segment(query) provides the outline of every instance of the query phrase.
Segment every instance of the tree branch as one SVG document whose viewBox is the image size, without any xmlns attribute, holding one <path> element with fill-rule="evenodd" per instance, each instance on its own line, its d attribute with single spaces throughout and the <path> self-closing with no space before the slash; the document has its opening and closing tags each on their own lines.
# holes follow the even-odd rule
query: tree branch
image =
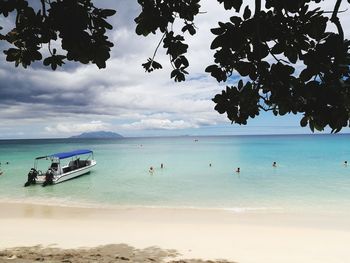
<svg viewBox="0 0 350 263">
<path fill-rule="evenodd" d="M 267 104 L 267 106 L 270 107 L 268 104 L 269 103 L 270 103 L 268 95 L 266 93 L 266 97 L 263 96 L 259 94 L 259 98 L 262 99 L 265 104 Z"/>
<path fill-rule="evenodd" d="M 260 61 L 261 59 L 261 54 L 259 45 L 260 41 L 260 24 L 259 19 L 260 21 L 261 4 L 261 0 L 255 0 L 255 11 L 254 16 L 256 24 L 256 34 L 254 44 L 257 49 L 258 54 L 259 58 Z"/>
<path fill-rule="evenodd" d="M 259 105 L 258 104 L 258 108 L 266 112 L 271 111 L 275 108 L 264 108 L 263 106 Z"/>
<path fill-rule="evenodd" d="M 45 0 L 41 0 L 42 8 L 42 14 L 45 18 L 47 16 L 46 13 L 46 9 Z"/>
<path fill-rule="evenodd" d="M 15 25 L 16 23 L 16 27 L 17 27 L 19 22 L 20 12 L 18 9 L 17 11 Z"/>
<path fill-rule="evenodd" d="M 332 11 L 319 11 L 316 13 L 321 14 L 329 14 L 329 13 L 333 14 L 334 10 Z M 344 12 L 348 11 L 348 8 L 347 8 L 344 10 L 339 11 L 336 13 L 344 13 Z"/>
<path fill-rule="evenodd" d="M 343 41 L 344 39 L 344 34 L 343 29 L 341 25 L 340 21 L 337 15 L 339 11 L 339 10 L 342 0 L 337 0 L 337 1 L 335 5 L 331 19 L 331 23 L 332 22 L 336 25 L 339 35 L 340 36 Z"/>
<path fill-rule="evenodd" d="M 260 15 L 259 14 L 261 10 L 261 0 L 255 0 L 255 12 L 254 16 Z"/>
</svg>

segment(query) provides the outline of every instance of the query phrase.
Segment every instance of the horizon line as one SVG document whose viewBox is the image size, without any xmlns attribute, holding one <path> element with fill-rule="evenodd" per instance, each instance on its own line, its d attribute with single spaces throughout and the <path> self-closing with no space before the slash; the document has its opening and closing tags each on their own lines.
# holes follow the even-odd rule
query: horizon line
<svg viewBox="0 0 350 263">
<path fill-rule="evenodd" d="M 316 133 L 296 133 L 274 134 L 230 134 L 224 135 L 220 134 L 206 135 L 169 135 L 141 136 L 123 136 L 119 138 L 93 138 L 95 137 L 87 138 L 75 138 L 71 136 L 69 137 L 58 137 L 36 138 L 0 138 L 0 141 L 21 140 L 65 140 L 69 139 L 74 140 L 86 140 L 93 139 L 98 140 L 96 139 L 107 140 L 132 139 L 141 138 L 166 138 L 189 137 L 194 137 L 192 138 L 201 137 L 235 137 L 264 136 L 325 136 L 336 135 L 334 136 L 343 135 L 350 135 L 350 133 L 329 133 L 331 132 L 323 133 L 320 132 Z"/>
</svg>

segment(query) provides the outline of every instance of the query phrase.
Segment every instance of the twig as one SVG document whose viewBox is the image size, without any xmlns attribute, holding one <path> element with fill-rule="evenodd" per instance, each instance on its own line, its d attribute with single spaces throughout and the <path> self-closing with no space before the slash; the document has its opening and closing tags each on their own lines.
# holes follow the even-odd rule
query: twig
<svg viewBox="0 0 350 263">
<path fill-rule="evenodd" d="M 166 35 L 167 32 L 165 32 L 162 37 L 157 46 L 155 50 L 152 58 L 152 63 L 154 59 L 159 48 L 161 43 L 162 43 L 163 40 Z"/>
<path fill-rule="evenodd" d="M 260 99 L 262 99 L 263 100 L 266 105 L 269 101 L 268 95 L 266 93 L 266 97 L 263 96 L 259 94 Z"/>
<path fill-rule="evenodd" d="M 169 57 L 170 63 L 171 65 L 174 70 L 176 69 L 174 66 L 171 55 L 169 53 Z"/>
<path fill-rule="evenodd" d="M 325 14 L 332 13 L 333 15 L 334 10 L 332 11 L 318 11 L 317 13 Z M 336 13 L 343 13 L 348 11 L 348 8 L 344 9 L 346 10 L 341 10 Z"/>
<path fill-rule="evenodd" d="M 51 50 L 51 39 L 48 43 L 48 49 L 50 54 L 53 55 L 52 51 Z"/>
<path fill-rule="evenodd" d="M 337 0 L 337 1 L 335 5 L 333 13 L 331 18 L 331 22 L 332 22 L 336 25 L 340 38 L 341 36 L 342 42 L 344 39 L 344 34 L 343 29 L 341 25 L 340 21 L 337 15 L 339 11 L 339 8 L 341 4 L 342 0 Z"/>
<path fill-rule="evenodd" d="M 265 43 L 268 48 L 269 52 L 277 62 L 283 62 L 289 64 L 291 63 L 287 61 L 282 59 L 277 58 L 272 52 L 270 48 L 266 42 Z M 277 42 L 276 43 L 277 45 Z"/>
<path fill-rule="evenodd" d="M 271 111 L 275 108 L 268 107 L 270 108 L 264 108 L 263 106 L 259 105 L 258 104 L 259 109 L 260 109 L 266 112 Z"/>
<path fill-rule="evenodd" d="M 42 8 L 42 14 L 45 18 L 47 16 L 46 13 L 46 11 L 45 0 L 41 0 Z"/>
</svg>

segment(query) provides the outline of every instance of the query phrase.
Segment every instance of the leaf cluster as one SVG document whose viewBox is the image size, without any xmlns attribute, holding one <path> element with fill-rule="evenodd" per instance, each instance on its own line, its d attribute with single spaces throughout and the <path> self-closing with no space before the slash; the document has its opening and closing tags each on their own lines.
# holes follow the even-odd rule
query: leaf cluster
<svg viewBox="0 0 350 263">
<path fill-rule="evenodd" d="M 259 110 L 271 111 L 276 115 L 284 115 L 288 113 L 303 113 L 301 126 L 309 125 L 311 130 L 322 130 L 328 125 L 334 132 L 338 132 L 344 127 L 349 126 L 350 106 L 348 98 L 349 86 L 349 41 L 343 39 L 341 33 L 327 32 L 326 28 L 330 20 L 319 8 L 311 10 L 308 1 L 271 1 L 266 1 L 265 10 L 260 10 L 251 18 L 248 5 L 242 17 L 236 16 L 231 17 L 229 22 L 223 23 L 219 21 L 219 27 L 212 29 L 212 33 L 216 36 L 210 47 L 216 50 L 214 64 L 207 67 L 206 71 L 219 81 L 225 81 L 233 74 L 237 72 L 241 77 L 246 77 L 246 85 L 240 87 L 231 87 L 227 90 L 240 90 L 235 96 L 240 99 L 233 99 L 231 93 L 224 91 L 213 99 L 216 104 L 216 109 L 221 113 L 225 112 L 230 120 L 235 123 L 244 124 L 248 118 L 253 118 Z M 242 103 L 243 98 L 255 102 L 254 106 Z M 256 100 L 257 95 L 260 99 Z"/>
<path fill-rule="evenodd" d="M 63 64 L 65 60 L 74 61 L 86 64 L 89 63 L 94 63 L 100 68 L 105 68 L 107 59 L 110 57 L 110 50 L 113 45 L 108 39 L 105 32 L 113 27 L 107 22 L 107 18 L 115 14 L 115 10 L 107 9 L 100 9 L 94 6 L 92 0 L 67 0 L 47 1 L 41 0 L 41 9 L 36 10 L 30 5 L 30 1 L 24 0 L 0 0 L 0 14 L 6 17 L 12 12 L 15 18 L 14 27 L 10 31 L 5 34 L 0 34 L 0 40 L 6 41 L 13 46 L 5 51 L 7 61 L 14 62 L 16 66 L 21 65 L 25 68 L 35 61 L 39 61 L 43 59 L 42 47 L 46 44 L 50 55 L 44 59 L 44 65 L 49 66 L 54 70 Z M 61 51 L 64 54 L 56 54 L 56 49 L 51 50 L 51 43 L 56 41 L 61 41 Z"/>
<path fill-rule="evenodd" d="M 215 51 L 213 64 L 206 67 L 206 71 L 219 82 L 231 82 L 231 77 L 238 74 L 240 78 L 237 85 L 227 86 L 221 94 L 217 94 L 213 100 L 216 104 L 215 109 L 222 114 L 226 113 L 228 118 L 234 123 L 246 124 L 249 118 L 253 118 L 258 115 L 261 110 L 270 111 L 277 115 L 284 115 L 288 113 L 303 114 L 301 121 L 301 126 L 309 126 L 311 130 L 323 130 L 327 125 L 335 132 L 339 132 L 342 128 L 350 125 L 350 102 L 349 98 L 350 68 L 349 54 L 350 42 L 344 38 L 343 28 L 337 16 L 341 0 L 335 0 L 334 12 L 327 12 L 318 8 L 312 8 L 310 3 L 319 3 L 323 0 L 268 0 L 264 1 L 256 0 L 255 5 L 249 4 L 244 6 L 244 0 L 217 0 L 227 10 L 232 10 L 236 12 L 227 22 L 218 21 L 218 27 L 210 29 L 214 36 L 211 47 Z M 138 1 L 144 9 L 137 20 L 138 26 L 135 32 L 145 35 L 158 31 L 165 32 L 164 44 L 174 63 L 176 57 L 184 57 L 187 51 L 187 45 L 182 44 L 183 38 L 179 36 L 169 35 L 169 24 L 173 23 L 179 12 L 171 5 L 174 1 L 157 1 Z M 190 18 L 199 13 L 198 9 L 190 9 L 185 5 L 193 1 L 177 0 L 177 5 L 182 6 L 190 11 L 195 11 Z M 337 32 L 327 32 L 330 23 L 336 24 Z M 185 18 L 185 26 L 182 30 L 192 33 L 188 22 Z M 185 78 L 176 78 L 174 71 L 170 74 L 179 82 Z M 188 64 L 187 59 L 180 64 L 180 69 Z M 200 5 L 198 0 L 195 5 Z"/>
<path fill-rule="evenodd" d="M 136 34 L 146 36 L 151 33 L 155 34 L 159 30 L 163 35 L 161 42 L 166 50 L 166 54 L 170 56 L 170 62 L 173 68 L 170 76 L 176 81 L 180 82 L 185 80 L 185 75 L 188 74 L 187 69 L 189 63 L 185 55 L 187 52 L 188 46 L 185 42 L 184 33 L 188 32 L 191 36 L 197 33 L 193 22 L 194 18 L 199 12 L 199 0 L 170 0 L 166 1 L 160 0 L 138 0 L 138 2 L 142 7 L 142 11 L 136 19 L 135 17 L 136 27 Z M 163 68 L 160 64 L 154 60 L 159 44 L 152 59 L 151 57 L 146 63 L 142 64 L 146 71 L 150 72 L 156 69 Z M 182 20 L 184 25 L 181 30 L 181 33 L 177 34 L 173 29 L 173 24 L 176 18 Z"/>
</svg>

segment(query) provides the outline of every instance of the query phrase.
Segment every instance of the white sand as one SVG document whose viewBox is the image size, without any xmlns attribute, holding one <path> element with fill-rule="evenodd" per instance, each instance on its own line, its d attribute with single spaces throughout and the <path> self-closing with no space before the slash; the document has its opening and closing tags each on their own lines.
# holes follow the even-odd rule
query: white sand
<svg viewBox="0 0 350 263">
<path fill-rule="evenodd" d="M 108 244 L 117 244 L 124 243 L 139 248 L 157 246 L 166 249 L 176 249 L 181 253 L 183 258 L 226 259 L 244 263 L 297 263 L 350 262 L 350 219 L 333 215 L 290 215 L 274 213 L 239 214 L 220 210 L 209 210 L 150 208 L 89 209 L 21 204 L 0 204 L 0 249 L 19 246 L 46 245 L 53 245 L 64 248 L 87 247 Z"/>
</svg>

